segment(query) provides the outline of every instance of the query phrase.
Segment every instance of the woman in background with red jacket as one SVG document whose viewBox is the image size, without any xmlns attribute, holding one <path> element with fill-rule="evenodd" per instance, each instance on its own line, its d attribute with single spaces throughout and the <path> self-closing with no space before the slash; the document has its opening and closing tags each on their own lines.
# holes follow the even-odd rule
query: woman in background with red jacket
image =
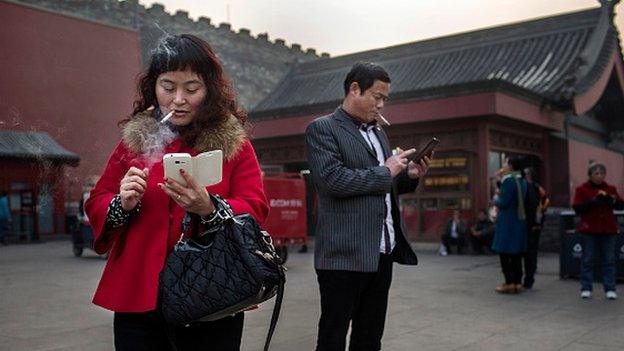
<svg viewBox="0 0 624 351">
<path fill-rule="evenodd" d="M 615 275 L 615 238 L 618 231 L 618 222 L 612 210 L 624 208 L 624 203 L 614 187 L 605 182 L 606 168 L 602 163 L 591 163 L 588 169 L 589 180 L 577 187 L 573 203 L 574 210 L 580 217 L 579 231 L 583 238 L 583 245 L 581 271 L 581 297 L 585 299 L 592 297 L 593 270 L 596 263 L 596 254 L 600 255 L 602 262 L 600 262 L 602 269 L 604 290 L 607 299 L 613 300 L 617 298 Z"/>
<path fill-rule="evenodd" d="M 216 206 L 229 205 L 235 214 L 250 213 L 260 224 L 267 218 L 268 206 L 262 185 L 259 165 L 252 146 L 243 127 L 247 115 L 237 105 L 231 85 L 225 76 L 222 66 L 209 45 L 199 38 L 191 35 L 178 35 L 165 38 L 152 54 L 149 65 L 138 83 L 138 97 L 131 117 L 123 121 L 122 140 L 114 150 L 102 175 L 86 203 L 86 210 L 94 230 L 94 248 L 98 253 L 111 252 L 93 300 L 95 304 L 115 312 L 113 325 L 116 350 L 171 350 L 174 342 L 176 350 L 239 350 L 243 325 L 243 313 L 211 322 L 194 323 L 187 327 L 173 328 L 173 338 L 157 309 L 158 279 L 167 256 L 180 236 L 182 220 L 188 212 L 201 225 L 208 226 L 216 216 Z M 206 187 L 197 184 L 189 174 L 181 172 L 188 186 L 164 177 L 162 157 L 166 153 L 188 153 L 192 155 L 216 149 L 222 150 L 224 157 L 222 182 Z M 158 122 L 170 112 L 174 113 L 167 123 Z"/>
</svg>

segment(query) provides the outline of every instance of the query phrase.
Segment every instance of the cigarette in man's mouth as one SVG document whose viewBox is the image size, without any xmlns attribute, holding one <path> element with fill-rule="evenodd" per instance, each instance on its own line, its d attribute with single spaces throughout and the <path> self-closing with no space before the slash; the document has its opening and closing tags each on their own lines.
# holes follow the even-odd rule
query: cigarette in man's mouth
<svg viewBox="0 0 624 351">
<path fill-rule="evenodd" d="M 175 111 L 172 111 L 170 112 L 164 117 L 160 120 L 160 123 L 164 123 L 168 121 L 171 118 Z"/>
<path fill-rule="evenodd" d="M 377 115 L 381 120 L 384 123 L 388 126 L 390 126 L 390 124 L 387 119 L 384 118 L 381 114 L 377 114 Z"/>
</svg>

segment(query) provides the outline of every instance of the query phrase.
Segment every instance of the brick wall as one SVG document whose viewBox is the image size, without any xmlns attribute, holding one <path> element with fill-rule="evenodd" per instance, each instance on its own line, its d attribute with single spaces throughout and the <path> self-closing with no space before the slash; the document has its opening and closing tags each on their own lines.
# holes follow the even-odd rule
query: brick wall
<svg viewBox="0 0 624 351">
<path fill-rule="evenodd" d="M 221 59 L 236 89 L 240 103 L 249 110 L 273 90 L 295 64 L 320 59 L 313 48 L 303 51 L 300 44 L 287 45 L 283 39 L 270 40 L 267 34 L 250 35 L 250 31 L 242 28 L 236 33 L 226 22 L 215 26 L 208 17 L 200 17 L 196 22 L 188 17 L 188 12 L 179 10 L 174 14 L 168 13 L 162 4 L 154 4 L 148 9 L 135 0 L 118 1 L 114 0 L 0 0 L 10 2 L 29 5 L 68 15 L 132 28 L 138 31 L 140 35 L 142 57 L 144 61 L 165 33 L 173 34 L 188 33 L 200 36 L 211 44 Z"/>
</svg>

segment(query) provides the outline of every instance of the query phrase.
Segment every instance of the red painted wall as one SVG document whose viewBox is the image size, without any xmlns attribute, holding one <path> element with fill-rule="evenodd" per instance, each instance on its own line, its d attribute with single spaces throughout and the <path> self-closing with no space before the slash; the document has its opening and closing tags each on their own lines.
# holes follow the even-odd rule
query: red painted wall
<svg viewBox="0 0 624 351">
<path fill-rule="evenodd" d="M 70 186 L 69 195 L 72 200 L 77 200 L 83 179 L 89 175 L 101 173 L 108 157 L 119 137 L 116 121 L 130 112 L 135 89 L 135 78 L 140 69 L 140 51 L 138 34 L 134 31 L 87 21 L 15 4 L 0 2 L 0 49 L 0 70 L 1 75 L 0 94 L 0 128 L 5 129 L 46 131 L 63 147 L 78 154 L 82 160 L 78 168 L 67 168 L 67 174 L 63 182 Z"/>
<path fill-rule="evenodd" d="M 569 147 L 568 140 L 558 137 L 550 136 L 548 139 L 548 163 L 543 167 L 551 172 L 550 181 L 545 183 L 544 186 L 551 201 L 551 206 L 558 207 L 568 207 L 574 194 L 570 194 L 570 173 L 563 170 L 570 170 L 569 164 L 570 160 L 568 148 Z"/>
<path fill-rule="evenodd" d="M 574 192 L 576 187 L 588 179 L 587 173 L 587 169 L 590 160 L 603 162 L 607 169 L 606 182 L 616 186 L 621 196 L 624 192 L 624 155 L 587 144 L 573 140 L 568 140 L 569 172 L 571 201 L 573 201 Z"/>
</svg>

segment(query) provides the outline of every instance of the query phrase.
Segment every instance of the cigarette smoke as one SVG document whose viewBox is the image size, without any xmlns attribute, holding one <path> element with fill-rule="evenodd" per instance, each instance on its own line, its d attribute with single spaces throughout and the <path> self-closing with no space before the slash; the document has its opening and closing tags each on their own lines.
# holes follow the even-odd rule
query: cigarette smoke
<svg viewBox="0 0 624 351">
<path fill-rule="evenodd" d="M 167 68 L 170 64 L 171 60 L 179 54 L 177 50 L 172 46 L 172 42 L 173 41 L 169 40 L 175 38 L 169 34 L 165 32 L 165 35 L 161 39 L 158 46 L 151 51 L 151 56 L 160 60 L 164 60 L 160 62 Z"/>
<path fill-rule="evenodd" d="M 142 157 L 145 167 L 151 168 L 156 163 L 161 161 L 166 147 L 178 136 L 177 132 L 171 129 L 171 123 L 159 123 L 167 113 L 169 111 L 163 111 L 162 108 L 158 108 L 153 112 L 156 114 L 154 124 L 150 126 L 149 133 L 144 137 L 143 144 L 143 152 Z M 155 64 L 160 67 L 169 67 L 170 65 L 180 53 L 174 46 L 173 36 L 161 28 L 157 23 L 153 23 L 162 33 L 158 46 L 151 51 L 152 60 L 155 60 Z"/>
<path fill-rule="evenodd" d="M 171 130 L 168 124 L 162 124 L 158 123 L 156 132 L 148 134 L 144 143 L 143 158 L 147 167 L 150 168 L 156 163 L 162 160 L 164 153 L 165 147 L 171 143 L 177 136 L 177 134 Z"/>
</svg>

